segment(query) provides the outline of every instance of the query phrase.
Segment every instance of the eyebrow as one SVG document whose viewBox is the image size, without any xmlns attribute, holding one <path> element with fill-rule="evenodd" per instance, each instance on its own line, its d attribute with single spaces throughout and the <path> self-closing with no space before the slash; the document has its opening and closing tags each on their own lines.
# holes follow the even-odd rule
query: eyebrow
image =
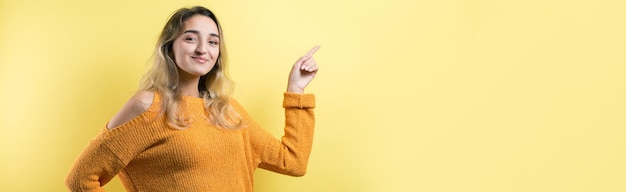
<svg viewBox="0 0 626 192">
<path fill-rule="evenodd" d="M 200 33 L 199 31 L 195 30 L 187 30 L 182 33 L 195 33 L 193 34 L 199 35 Z M 214 33 L 210 33 L 209 35 L 214 37 L 218 37 L 219 39 L 219 35 Z"/>
</svg>

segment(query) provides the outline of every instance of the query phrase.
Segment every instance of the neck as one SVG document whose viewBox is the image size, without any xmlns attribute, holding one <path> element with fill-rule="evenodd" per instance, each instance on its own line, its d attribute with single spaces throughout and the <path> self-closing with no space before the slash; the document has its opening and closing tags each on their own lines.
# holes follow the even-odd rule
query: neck
<svg viewBox="0 0 626 192">
<path fill-rule="evenodd" d="M 200 77 L 191 77 L 189 78 L 180 78 L 179 82 L 180 92 L 181 90 L 181 95 L 184 96 L 200 97 L 200 93 L 198 89 L 198 85 L 199 83 Z"/>
</svg>

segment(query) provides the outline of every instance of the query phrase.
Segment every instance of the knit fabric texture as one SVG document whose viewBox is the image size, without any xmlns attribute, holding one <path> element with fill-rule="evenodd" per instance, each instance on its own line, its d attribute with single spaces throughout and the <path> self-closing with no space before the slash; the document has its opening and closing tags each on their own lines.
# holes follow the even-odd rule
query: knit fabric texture
<svg viewBox="0 0 626 192">
<path fill-rule="evenodd" d="M 66 179 L 66 184 L 70 191 L 104 191 L 102 186 L 118 175 L 127 191 L 219 191 L 253 191 L 253 173 L 257 167 L 292 176 L 301 176 L 305 174 L 313 140 L 315 96 L 311 94 L 296 94 L 285 92 L 284 96 L 285 122 L 284 134 L 280 140 L 258 126 L 240 104 L 233 99 L 230 100 L 231 105 L 243 118 L 243 127 L 236 129 L 227 129 L 215 126 L 209 122 L 202 98 L 184 96 L 180 106 L 192 121 L 185 129 L 180 130 L 169 127 L 164 116 L 159 111 L 161 105 L 159 95 L 155 94 L 153 101 L 149 109 L 132 120 L 112 129 L 104 128 L 87 146 L 73 165 Z"/>
</svg>

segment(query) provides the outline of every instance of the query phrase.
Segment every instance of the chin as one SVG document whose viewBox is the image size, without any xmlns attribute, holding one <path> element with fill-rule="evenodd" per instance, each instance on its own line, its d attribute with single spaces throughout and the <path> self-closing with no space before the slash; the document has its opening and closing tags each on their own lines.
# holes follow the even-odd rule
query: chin
<svg viewBox="0 0 626 192">
<path fill-rule="evenodd" d="M 199 76 L 204 76 L 210 73 L 210 71 L 203 73 L 196 74 Z"/>
</svg>

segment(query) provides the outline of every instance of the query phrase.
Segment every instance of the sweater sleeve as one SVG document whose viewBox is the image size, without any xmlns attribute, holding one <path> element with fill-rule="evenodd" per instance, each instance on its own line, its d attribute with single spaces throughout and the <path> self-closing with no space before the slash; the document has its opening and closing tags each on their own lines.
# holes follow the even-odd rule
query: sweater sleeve
<svg viewBox="0 0 626 192">
<path fill-rule="evenodd" d="M 104 130 L 94 138 L 87 146 L 73 165 L 65 181 L 66 185 L 70 191 L 104 191 L 102 186 L 109 182 L 113 177 L 125 167 L 125 165 L 110 149 L 105 143 L 104 134 Z"/>
<path fill-rule="evenodd" d="M 157 133 L 161 129 L 166 126 L 163 122 L 157 121 L 158 113 L 158 98 L 155 97 L 154 102 L 149 109 L 130 121 L 110 130 L 105 127 L 103 127 L 101 132 L 93 139 L 81 153 L 72 166 L 66 178 L 65 183 L 70 191 L 105 191 L 101 188 L 125 168 L 132 159 L 138 154 L 158 142 L 161 136 Z"/>
<path fill-rule="evenodd" d="M 244 112 L 244 117 L 250 133 L 249 139 L 253 150 L 253 157 L 258 167 L 275 172 L 293 176 L 302 176 L 306 173 L 308 161 L 312 146 L 315 120 L 314 116 L 315 98 L 313 94 L 306 94 L 284 93 L 284 97 L 283 106 L 285 110 L 285 121 L 284 134 L 279 141 L 273 135 L 262 129 Z"/>
</svg>

